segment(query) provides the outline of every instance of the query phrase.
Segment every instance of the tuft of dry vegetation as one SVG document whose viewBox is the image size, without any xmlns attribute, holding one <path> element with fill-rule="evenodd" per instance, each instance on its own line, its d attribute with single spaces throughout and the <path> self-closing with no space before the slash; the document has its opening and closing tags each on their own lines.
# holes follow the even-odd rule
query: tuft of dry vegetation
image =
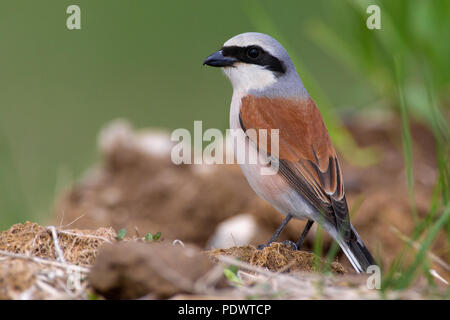
<svg viewBox="0 0 450 320">
<path fill-rule="evenodd" d="M 256 249 L 255 247 L 250 245 L 241 247 L 234 247 L 226 249 L 216 249 L 208 251 L 207 253 L 214 258 L 221 256 L 232 256 L 242 261 L 254 266 L 267 269 L 274 272 L 296 272 L 300 271 L 305 272 L 311 272 L 318 271 L 316 266 L 319 258 L 310 252 L 300 251 L 294 251 L 281 243 L 275 242 L 266 247 L 261 250 Z M 332 262 L 330 270 L 334 273 L 339 274 L 343 274 L 346 272 L 343 266 L 337 262 Z M 321 259 L 320 259 L 321 265 L 325 262 Z"/>
<path fill-rule="evenodd" d="M 110 242 L 114 240 L 116 236 L 116 232 L 111 228 L 100 228 L 94 231 L 73 229 L 69 230 L 65 230 L 53 227 L 43 227 L 35 223 L 27 222 L 24 224 L 18 224 L 14 225 L 8 230 L 0 233 L 0 250 L 23 255 L 44 258 L 63 262 L 67 262 L 75 265 L 86 266 L 92 265 L 98 252 L 99 247 L 106 242 Z M 57 254 L 62 251 L 62 255 Z"/>
<path fill-rule="evenodd" d="M 88 285 L 85 279 L 90 267 L 94 262 L 98 251 L 103 244 L 113 242 L 116 234 L 112 228 L 100 228 L 94 231 L 73 229 L 65 230 L 51 226 L 45 227 L 29 222 L 13 225 L 10 229 L 0 233 L 0 299 L 73 299 L 86 298 Z"/>
</svg>

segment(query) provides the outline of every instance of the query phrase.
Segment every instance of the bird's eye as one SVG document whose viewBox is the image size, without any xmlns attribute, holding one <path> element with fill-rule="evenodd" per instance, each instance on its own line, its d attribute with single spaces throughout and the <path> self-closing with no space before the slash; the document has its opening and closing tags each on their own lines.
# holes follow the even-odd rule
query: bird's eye
<svg viewBox="0 0 450 320">
<path fill-rule="evenodd" d="M 259 48 L 255 47 L 250 47 L 247 52 L 247 54 L 250 58 L 254 59 L 258 57 L 260 53 L 260 52 Z"/>
</svg>

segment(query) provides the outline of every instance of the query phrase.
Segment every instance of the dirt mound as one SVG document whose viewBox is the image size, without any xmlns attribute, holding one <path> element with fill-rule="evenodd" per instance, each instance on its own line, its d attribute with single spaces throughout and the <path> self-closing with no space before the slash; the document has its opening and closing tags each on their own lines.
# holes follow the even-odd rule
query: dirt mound
<svg viewBox="0 0 450 320">
<path fill-rule="evenodd" d="M 99 145 L 102 161 L 99 167 L 88 172 L 84 178 L 61 196 L 57 202 L 55 223 L 68 222 L 78 219 L 73 226 L 80 228 L 94 228 L 111 225 L 116 230 L 123 228 L 131 230 L 138 226 L 140 232 L 162 232 L 167 239 L 178 239 L 205 248 L 222 222 L 245 213 L 253 216 L 257 226 L 252 234 L 246 235 L 249 244 L 260 244 L 266 242 L 272 233 L 284 218 L 266 202 L 254 194 L 237 165 L 186 165 L 176 166 L 169 160 L 171 143 L 168 134 L 149 132 L 137 132 L 125 124 L 116 123 L 108 127 L 102 132 Z M 348 120 L 347 125 L 359 146 L 373 148 L 374 154 L 371 166 L 360 166 L 348 161 L 351 157 L 340 154 L 349 209 L 354 213 L 351 221 L 375 257 L 384 265 L 389 265 L 406 243 L 392 230 L 397 229 L 405 235 L 410 235 L 414 227 L 402 152 L 400 119 L 388 116 L 381 119 L 366 116 L 362 122 L 357 118 Z M 419 217 L 424 217 L 428 211 L 437 172 L 434 146 L 432 134 L 418 123 L 412 123 L 414 180 L 416 198 L 415 203 Z M 279 238 L 295 241 L 301 232 L 304 222 L 292 221 Z M 444 235 L 439 235 L 432 249 L 440 258 L 447 259 L 450 251 Z M 317 226 L 313 226 L 305 242 L 305 249 L 311 249 Z M 324 252 L 331 246 L 331 238 L 324 234 Z M 350 265 L 340 252 L 339 260 L 350 271 Z M 214 239 L 214 243 L 230 243 L 226 241 Z M 233 238 L 232 230 L 228 234 Z"/>
<path fill-rule="evenodd" d="M 235 257 L 242 261 L 254 266 L 265 268 L 271 271 L 278 272 L 294 272 L 298 271 L 303 272 L 309 272 L 318 271 L 316 266 L 318 258 L 313 253 L 302 251 L 295 251 L 287 247 L 281 243 L 272 243 L 270 246 L 266 247 L 261 250 L 257 250 L 254 246 L 234 247 L 227 249 L 217 249 L 209 251 L 207 253 L 213 257 L 227 255 Z M 338 274 L 344 274 L 345 270 L 343 266 L 337 262 L 331 262 L 330 266 L 331 271 Z M 323 265 L 323 260 L 321 260 L 321 265 Z"/>
<path fill-rule="evenodd" d="M 107 246 L 101 252 L 89 276 L 90 283 L 95 290 L 108 299 L 133 299 L 140 298 L 148 294 L 152 297 L 161 298 L 166 298 L 178 293 L 192 293 L 196 291 L 195 284 L 212 269 L 213 265 L 207 255 L 200 251 L 198 247 L 152 243 L 140 243 L 126 242 Z"/>
</svg>

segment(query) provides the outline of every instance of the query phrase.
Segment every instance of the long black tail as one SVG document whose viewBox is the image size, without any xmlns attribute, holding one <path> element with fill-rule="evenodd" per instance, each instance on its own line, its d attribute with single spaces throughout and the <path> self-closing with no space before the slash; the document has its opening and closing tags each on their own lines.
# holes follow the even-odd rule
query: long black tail
<svg viewBox="0 0 450 320">
<path fill-rule="evenodd" d="M 354 268 L 358 273 L 366 272 L 368 267 L 372 265 L 377 265 L 374 259 L 360 237 L 352 225 L 352 235 L 351 240 L 346 241 L 340 240 L 339 244 Z"/>
</svg>

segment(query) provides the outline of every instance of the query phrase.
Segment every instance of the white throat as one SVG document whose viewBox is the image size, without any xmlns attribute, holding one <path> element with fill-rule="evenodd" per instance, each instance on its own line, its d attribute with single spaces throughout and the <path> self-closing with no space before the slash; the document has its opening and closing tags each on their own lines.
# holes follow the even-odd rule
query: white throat
<svg viewBox="0 0 450 320">
<path fill-rule="evenodd" d="M 232 84 L 234 92 L 238 92 L 243 93 L 256 90 L 260 91 L 274 84 L 277 80 L 277 79 L 273 72 L 259 65 L 242 63 L 236 63 L 235 66 L 223 68 L 224 72 L 230 80 Z"/>
</svg>

